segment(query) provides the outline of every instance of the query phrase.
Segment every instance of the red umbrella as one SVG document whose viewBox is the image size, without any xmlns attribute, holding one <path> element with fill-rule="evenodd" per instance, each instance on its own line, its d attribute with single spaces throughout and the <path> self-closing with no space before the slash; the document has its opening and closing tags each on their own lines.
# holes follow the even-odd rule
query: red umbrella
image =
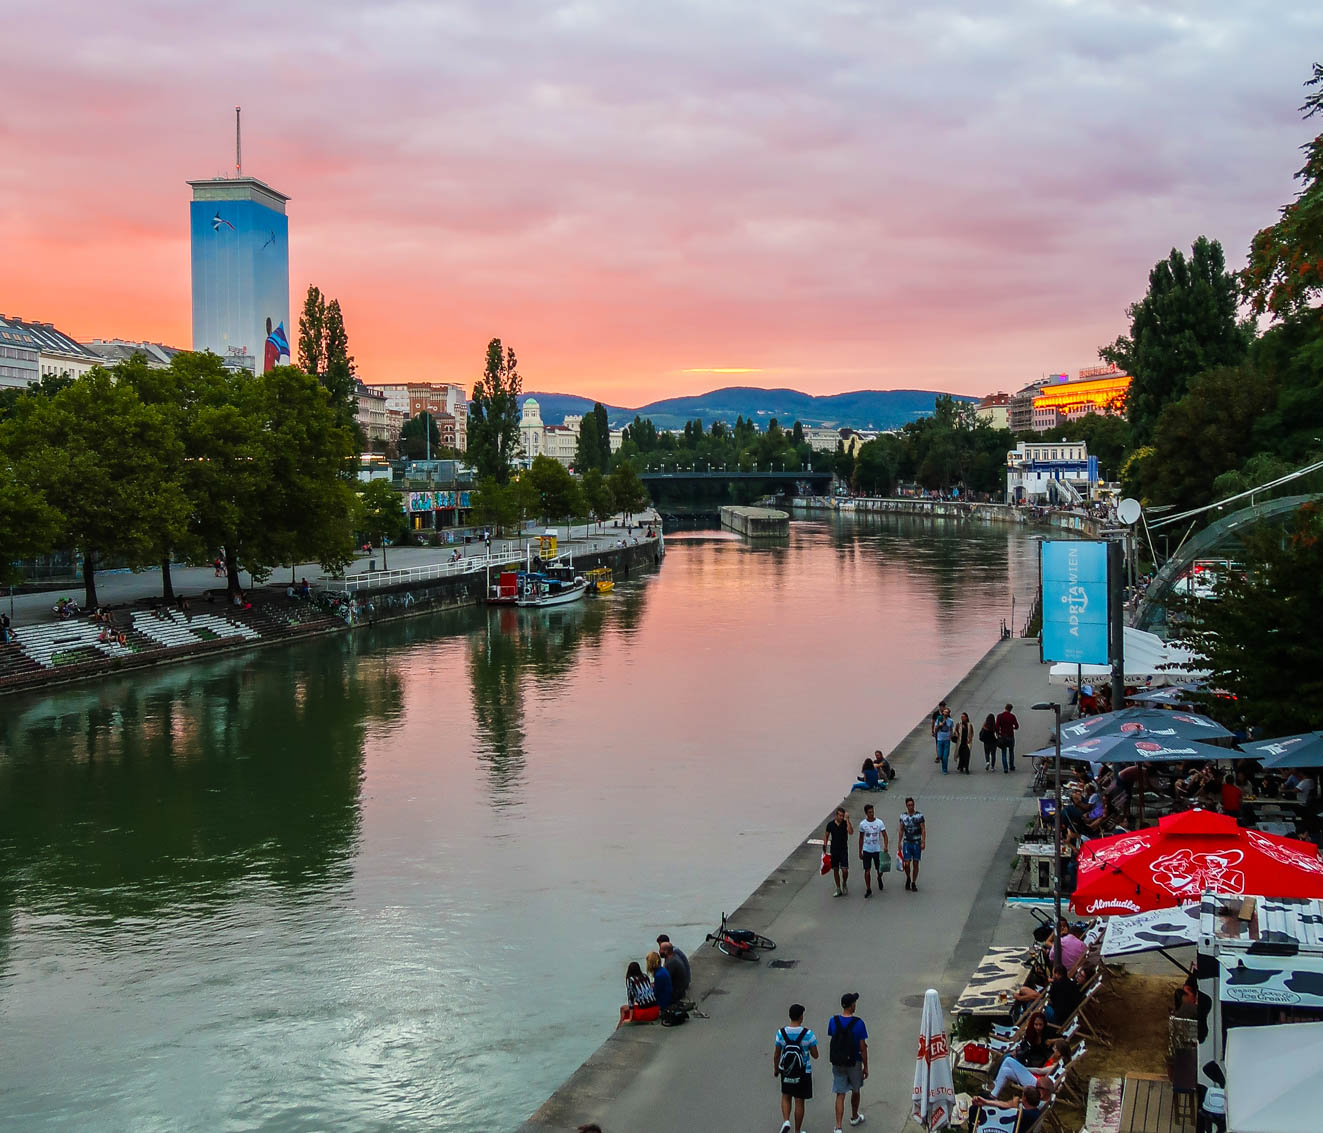
<svg viewBox="0 0 1323 1133">
<path fill-rule="evenodd" d="M 1070 903 L 1083 915 L 1124 914 L 1178 906 L 1181 902 L 1199 899 L 1205 891 L 1273 897 L 1323 898 L 1323 865 L 1315 845 L 1240 827 L 1232 816 L 1196 810 L 1166 816 L 1155 826 L 1131 833 L 1090 840 L 1079 851 L 1078 881 Z"/>
</svg>

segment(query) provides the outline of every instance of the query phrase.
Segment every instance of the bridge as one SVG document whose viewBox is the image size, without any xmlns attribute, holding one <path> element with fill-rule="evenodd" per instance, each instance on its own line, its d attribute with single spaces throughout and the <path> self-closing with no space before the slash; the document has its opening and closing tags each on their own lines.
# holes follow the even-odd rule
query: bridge
<svg viewBox="0 0 1323 1133">
<path fill-rule="evenodd" d="M 671 472 L 645 472 L 640 475 L 644 483 L 685 483 L 759 481 L 787 484 L 808 484 L 818 487 L 830 486 L 834 474 L 829 471 L 816 472 L 803 470 L 799 471 L 725 471 L 721 470 L 683 471 Z"/>
</svg>

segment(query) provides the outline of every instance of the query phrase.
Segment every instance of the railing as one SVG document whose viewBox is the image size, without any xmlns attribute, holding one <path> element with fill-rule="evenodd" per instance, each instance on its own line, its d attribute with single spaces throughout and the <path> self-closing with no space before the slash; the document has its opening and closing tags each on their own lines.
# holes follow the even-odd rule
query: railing
<svg viewBox="0 0 1323 1133">
<path fill-rule="evenodd" d="M 363 572 L 338 579 L 323 577 L 320 581 L 324 589 L 348 593 L 366 589 L 381 589 L 393 586 L 482 572 L 493 566 L 502 566 L 516 562 L 522 563 L 524 555 L 510 556 L 485 555 L 480 557 L 466 557 L 454 562 L 427 565 L 394 570 Z"/>
</svg>

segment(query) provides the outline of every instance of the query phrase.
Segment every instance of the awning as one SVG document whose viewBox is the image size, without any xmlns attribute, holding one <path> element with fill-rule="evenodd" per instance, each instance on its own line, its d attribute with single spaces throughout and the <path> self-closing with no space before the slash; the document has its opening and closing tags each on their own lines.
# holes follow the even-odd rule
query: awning
<svg viewBox="0 0 1323 1133">
<path fill-rule="evenodd" d="M 1108 920 L 1102 944 L 1102 957 L 1107 960 L 1123 956 L 1197 944 L 1199 940 L 1200 920 L 1200 902 L 1192 902 L 1176 908 L 1160 909 L 1127 916 L 1114 916 Z"/>
<path fill-rule="evenodd" d="M 1319 1128 L 1318 1100 L 1323 1088 L 1323 1022 L 1233 1028 L 1227 1032 L 1225 1059 L 1228 1133 L 1312 1133 Z"/>
<path fill-rule="evenodd" d="M 1155 635 L 1126 625 L 1124 632 L 1125 685 L 1130 686 L 1176 684 L 1209 675 L 1194 654 L 1178 645 L 1165 642 Z M 1107 681 L 1110 677 L 1110 667 L 1105 665 L 1076 665 L 1063 662 L 1052 666 L 1049 676 L 1050 683 L 1074 685 L 1078 668 L 1085 681 Z"/>
</svg>

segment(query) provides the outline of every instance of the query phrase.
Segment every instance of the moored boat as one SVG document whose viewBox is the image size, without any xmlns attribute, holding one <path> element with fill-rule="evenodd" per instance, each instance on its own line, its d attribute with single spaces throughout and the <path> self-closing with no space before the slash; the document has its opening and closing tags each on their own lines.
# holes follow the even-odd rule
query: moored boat
<svg viewBox="0 0 1323 1133">
<path fill-rule="evenodd" d="M 598 567 L 585 572 L 584 577 L 587 583 L 587 592 L 591 594 L 603 594 L 611 592 L 614 586 L 612 569 L 605 567 Z"/>
</svg>

